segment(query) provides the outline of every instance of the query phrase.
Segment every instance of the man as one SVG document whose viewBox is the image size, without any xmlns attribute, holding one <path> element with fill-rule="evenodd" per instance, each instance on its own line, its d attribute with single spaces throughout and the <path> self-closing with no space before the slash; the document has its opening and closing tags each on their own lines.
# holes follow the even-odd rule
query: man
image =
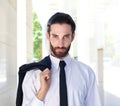
<svg viewBox="0 0 120 106">
<path fill-rule="evenodd" d="M 83 63 L 78 61 L 71 58 L 69 54 L 69 50 L 72 42 L 74 40 L 75 34 L 75 30 L 76 26 L 71 16 L 65 13 L 60 13 L 58 12 L 51 17 L 48 22 L 47 29 L 48 27 L 46 36 L 50 44 L 51 53 L 49 57 L 50 57 L 51 63 L 51 67 L 50 71 L 47 67 L 44 71 L 38 70 L 32 70 L 26 73 L 25 80 L 24 78 L 23 85 L 23 102 L 22 106 L 101 106 L 100 103 L 96 81 L 95 75 L 91 68 Z M 60 77 L 61 75 L 60 71 L 61 71 L 59 64 L 61 61 L 65 61 L 65 66 L 62 70 L 65 70 L 64 77 L 65 81 L 61 81 Z M 65 93 L 62 93 L 61 89 L 62 89 L 64 85 L 59 85 L 65 83 L 66 88 L 65 86 L 66 91 L 62 91 Z M 60 105 L 65 102 L 67 103 L 64 105 Z M 66 95 L 62 97 L 60 96 L 64 94 Z M 64 98 L 62 102 L 61 101 L 62 98 Z"/>
</svg>

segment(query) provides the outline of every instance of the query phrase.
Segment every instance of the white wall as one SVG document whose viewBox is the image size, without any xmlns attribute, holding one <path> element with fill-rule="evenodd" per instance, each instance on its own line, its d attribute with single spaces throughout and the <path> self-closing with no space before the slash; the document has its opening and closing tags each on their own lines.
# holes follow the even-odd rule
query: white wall
<svg viewBox="0 0 120 106">
<path fill-rule="evenodd" d="M 17 70 L 16 72 L 17 67 L 16 67 L 17 62 L 17 58 L 16 51 L 17 53 L 16 44 L 16 12 L 16 4 L 15 0 L 14 1 L 14 2 L 6 0 L 0 0 L 0 32 L 0 106 L 14 106 L 15 101 L 15 97 L 16 93 L 15 94 L 16 89 L 17 77 Z"/>
<path fill-rule="evenodd" d="M 18 8 L 17 2 L 22 0 L 0 0 L 0 106 L 15 106 L 16 95 L 18 78 L 18 67 L 19 59 L 23 57 L 19 55 L 17 53 L 20 48 L 26 47 L 26 50 L 24 51 L 19 51 L 19 53 L 26 52 L 26 62 L 31 61 L 32 61 L 33 53 L 32 33 L 32 4 L 31 0 L 23 0 L 23 2 L 25 2 L 25 9 L 22 11 L 21 12 L 17 10 Z M 23 17 L 26 21 L 27 20 L 23 25 L 22 27 L 25 26 L 24 32 L 21 32 L 24 34 L 23 38 L 18 40 L 18 38 L 22 35 L 17 33 L 22 28 L 17 26 L 19 26 L 18 21 L 20 21 L 22 24 L 24 20 L 22 19 Z M 18 18 L 17 19 L 18 14 L 22 14 L 20 13 L 25 11 L 26 13 L 24 18 L 23 15 Z M 24 64 L 24 59 L 22 59 L 21 64 Z M 24 5 L 20 5 L 20 9 L 22 9 L 22 6 Z M 17 41 L 18 43 L 19 41 L 19 47 L 18 45 Z M 20 20 L 18 20 L 19 18 Z M 26 42 L 23 42 L 24 41 Z"/>
</svg>

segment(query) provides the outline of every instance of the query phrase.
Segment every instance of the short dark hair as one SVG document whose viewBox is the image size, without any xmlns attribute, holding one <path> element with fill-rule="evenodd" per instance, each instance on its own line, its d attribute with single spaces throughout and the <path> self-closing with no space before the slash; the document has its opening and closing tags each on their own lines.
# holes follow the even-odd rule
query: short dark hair
<svg viewBox="0 0 120 106">
<path fill-rule="evenodd" d="M 72 31 L 72 33 L 74 33 L 76 28 L 75 22 L 74 21 L 70 15 L 65 13 L 59 12 L 58 12 L 53 15 L 51 17 L 48 21 L 47 26 L 47 32 L 50 33 L 50 28 L 52 24 L 59 23 L 61 24 L 64 23 L 71 25 Z"/>
</svg>

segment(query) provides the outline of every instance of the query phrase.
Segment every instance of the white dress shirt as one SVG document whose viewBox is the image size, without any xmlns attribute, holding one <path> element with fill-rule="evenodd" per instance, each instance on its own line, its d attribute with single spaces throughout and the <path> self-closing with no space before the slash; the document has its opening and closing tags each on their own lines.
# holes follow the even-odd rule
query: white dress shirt
<svg viewBox="0 0 120 106">
<path fill-rule="evenodd" d="M 66 63 L 65 71 L 66 75 L 67 90 L 68 98 L 68 106 L 101 106 L 96 81 L 95 75 L 91 68 L 83 63 L 73 59 L 68 55 L 64 60 Z M 24 79 L 22 87 L 23 89 L 23 102 L 22 106 L 60 106 L 59 103 L 59 70 L 60 72 L 59 64 L 60 60 L 50 55 L 51 63 L 52 63 L 51 74 L 51 84 L 44 101 L 39 100 L 36 96 L 37 93 L 40 88 L 40 70 L 32 70 L 26 73 L 26 75 Z"/>
</svg>

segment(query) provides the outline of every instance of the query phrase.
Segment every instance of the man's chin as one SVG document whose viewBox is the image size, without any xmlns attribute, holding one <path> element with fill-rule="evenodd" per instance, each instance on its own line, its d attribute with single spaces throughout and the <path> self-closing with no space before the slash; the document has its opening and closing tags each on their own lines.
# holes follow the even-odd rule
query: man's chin
<svg viewBox="0 0 120 106">
<path fill-rule="evenodd" d="M 66 49 L 56 49 L 56 53 L 61 54 L 62 53 L 63 55 L 66 51 Z"/>
<path fill-rule="evenodd" d="M 54 57 L 62 58 L 66 56 L 68 54 L 65 54 L 61 52 L 62 53 L 53 54 L 56 56 Z"/>
<path fill-rule="evenodd" d="M 52 50 L 53 57 L 54 56 L 58 58 L 62 58 L 66 57 L 67 53 L 68 55 L 69 47 L 68 49 L 66 48 L 59 48 L 53 49 L 52 47 L 51 51 Z"/>
</svg>

